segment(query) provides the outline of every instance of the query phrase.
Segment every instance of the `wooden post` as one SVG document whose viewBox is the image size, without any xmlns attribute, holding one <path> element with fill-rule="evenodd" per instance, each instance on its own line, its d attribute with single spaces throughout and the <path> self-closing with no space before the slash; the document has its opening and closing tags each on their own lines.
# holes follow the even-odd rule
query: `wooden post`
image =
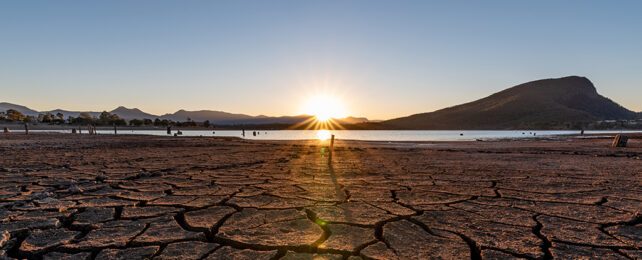
<svg viewBox="0 0 642 260">
<path fill-rule="evenodd" d="M 612 147 L 626 147 L 628 140 L 628 136 L 623 135 L 619 134 L 617 134 L 614 139 L 612 145 Z"/>
<path fill-rule="evenodd" d="M 113 124 L 114 130 L 114 134 L 117 135 L 117 128 L 116 124 Z"/>
<path fill-rule="evenodd" d="M 333 135 L 331 135 L 329 150 L 328 164 L 332 164 L 333 148 L 335 136 Z"/>
<path fill-rule="evenodd" d="M 25 130 L 25 134 L 28 135 L 29 133 L 29 128 L 28 123 L 26 123 L 24 124 Z"/>
</svg>

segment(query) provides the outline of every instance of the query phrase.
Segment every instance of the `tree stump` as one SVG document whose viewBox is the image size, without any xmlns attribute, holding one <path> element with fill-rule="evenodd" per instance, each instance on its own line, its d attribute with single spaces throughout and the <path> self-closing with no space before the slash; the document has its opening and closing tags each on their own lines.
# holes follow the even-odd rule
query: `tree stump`
<svg viewBox="0 0 642 260">
<path fill-rule="evenodd" d="M 76 128 L 73 128 L 72 130 L 72 134 L 76 134 L 77 132 Z"/>
<path fill-rule="evenodd" d="M 628 136 L 623 135 L 619 134 L 617 134 L 614 139 L 612 145 L 612 147 L 626 147 L 628 140 Z"/>
</svg>

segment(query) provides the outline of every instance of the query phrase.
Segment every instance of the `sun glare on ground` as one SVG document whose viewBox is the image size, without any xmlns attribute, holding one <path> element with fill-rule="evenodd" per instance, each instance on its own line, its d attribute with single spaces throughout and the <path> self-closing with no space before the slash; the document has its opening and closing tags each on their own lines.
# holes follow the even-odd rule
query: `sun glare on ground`
<svg viewBox="0 0 642 260">
<path fill-rule="evenodd" d="M 303 113 L 315 116 L 316 120 L 324 122 L 329 120 L 333 118 L 339 118 L 346 117 L 347 115 L 345 108 L 341 102 L 336 98 L 330 96 L 324 95 L 317 95 L 312 97 L 304 103 Z"/>
</svg>

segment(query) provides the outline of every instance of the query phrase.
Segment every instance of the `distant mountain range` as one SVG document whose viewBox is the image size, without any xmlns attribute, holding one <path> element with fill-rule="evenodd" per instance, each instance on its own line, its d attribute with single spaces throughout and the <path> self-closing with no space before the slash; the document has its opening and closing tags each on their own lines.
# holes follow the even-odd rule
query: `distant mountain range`
<svg viewBox="0 0 642 260">
<path fill-rule="evenodd" d="M 257 116 L 253 116 L 242 114 L 236 114 L 219 111 L 204 110 L 196 111 L 192 111 L 180 110 L 171 114 L 155 115 L 144 112 L 136 108 L 128 108 L 121 106 L 108 112 L 128 120 L 135 119 L 151 119 L 153 120 L 157 118 L 183 122 L 189 119 L 198 122 L 203 122 L 207 120 L 212 124 L 225 125 L 237 125 L 248 124 L 252 125 L 265 124 L 297 124 L 305 121 L 313 117 L 309 115 L 287 116 L 273 117 L 261 115 Z M 61 112 L 66 119 L 68 116 L 77 117 L 83 112 L 95 117 L 99 116 L 101 112 L 89 111 L 71 111 L 59 109 L 48 111 L 37 111 L 24 106 L 3 102 L 0 105 L 0 112 L 4 112 L 9 109 L 14 109 L 28 116 L 38 116 L 38 114 L 43 114 L 50 113 L 54 115 Z M 340 124 L 355 124 L 368 122 L 368 118 L 358 117 L 348 117 L 335 120 Z"/>
<path fill-rule="evenodd" d="M 638 113 L 629 110 L 607 98 L 600 95 L 591 81 L 584 77 L 570 76 L 565 78 L 537 80 L 512 87 L 479 100 L 431 112 L 418 114 L 379 122 L 360 117 L 349 117 L 336 120 L 341 124 L 353 125 L 352 129 L 422 129 L 426 130 L 503 129 L 525 129 L 536 128 L 541 129 L 569 122 L 593 122 L 603 120 L 626 120 L 642 118 L 642 112 Z M 209 120 L 211 124 L 226 125 L 268 125 L 275 124 L 294 125 L 308 120 L 313 116 L 307 115 L 272 117 L 260 115 L 255 116 L 208 110 L 192 111 L 180 110 L 172 114 L 156 115 L 147 113 L 135 108 L 131 109 L 121 106 L 109 112 L 126 119 L 166 119 L 174 121 L 185 121 L 189 119 L 198 122 Z M 69 116 L 77 117 L 82 111 L 68 111 L 59 109 L 51 111 L 36 111 L 24 106 L 8 103 L 0 103 L 0 113 L 10 109 L 15 109 L 26 115 L 36 116 L 48 112 L 53 114 L 62 113 L 65 119 Z M 84 112 L 97 117 L 101 112 Z"/>
<path fill-rule="evenodd" d="M 548 124 L 568 122 L 585 122 L 602 120 L 633 119 L 642 117 L 642 113 L 632 112 L 609 99 L 598 94 L 592 82 L 585 77 L 571 76 L 562 78 L 539 80 L 521 84 L 475 101 L 427 113 L 423 113 L 381 122 L 385 127 L 400 129 L 432 129 L 436 130 L 473 129 L 504 129 L 531 128 Z"/>
</svg>

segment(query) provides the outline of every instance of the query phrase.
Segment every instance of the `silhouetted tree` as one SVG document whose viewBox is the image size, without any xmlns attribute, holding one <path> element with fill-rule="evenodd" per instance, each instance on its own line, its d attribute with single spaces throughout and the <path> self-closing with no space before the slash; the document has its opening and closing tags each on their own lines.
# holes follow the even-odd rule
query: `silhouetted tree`
<svg viewBox="0 0 642 260">
<path fill-rule="evenodd" d="M 82 112 L 84 113 L 80 113 L 80 115 L 72 120 L 70 123 L 75 124 L 82 125 L 86 125 L 93 124 L 96 120 L 96 118 L 93 118 L 90 114 L 86 113 Z"/>
<path fill-rule="evenodd" d="M 128 125 L 126 121 L 115 114 L 110 114 L 109 112 L 103 111 L 99 116 L 97 121 L 96 124 L 99 125 L 114 125 L 123 126 Z"/>
<path fill-rule="evenodd" d="M 25 115 L 18 111 L 13 109 L 10 109 L 6 111 L 6 117 L 8 121 L 22 121 L 25 119 Z"/>
<path fill-rule="evenodd" d="M 48 113 L 44 114 L 41 120 L 39 120 L 40 122 L 47 123 L 52 123 L 54 119 L 52 114 L 51 113 Z"/>
<path fill-rule="evenodd" d="M 129 121 L 129 125 L 132 126 L 138 126 L 136 127 L 143 125 L 143 120 L 135 119 L 133 119 Z"/>
<path fill-rule="evenodd" d="M 158 118 L 157 117 L 154 121 L 154 126 L 164 126 L 164 127 L 168 126 L 172 124 L 172 122 L 166 119 L 161 120 Z"/>
</svg>

